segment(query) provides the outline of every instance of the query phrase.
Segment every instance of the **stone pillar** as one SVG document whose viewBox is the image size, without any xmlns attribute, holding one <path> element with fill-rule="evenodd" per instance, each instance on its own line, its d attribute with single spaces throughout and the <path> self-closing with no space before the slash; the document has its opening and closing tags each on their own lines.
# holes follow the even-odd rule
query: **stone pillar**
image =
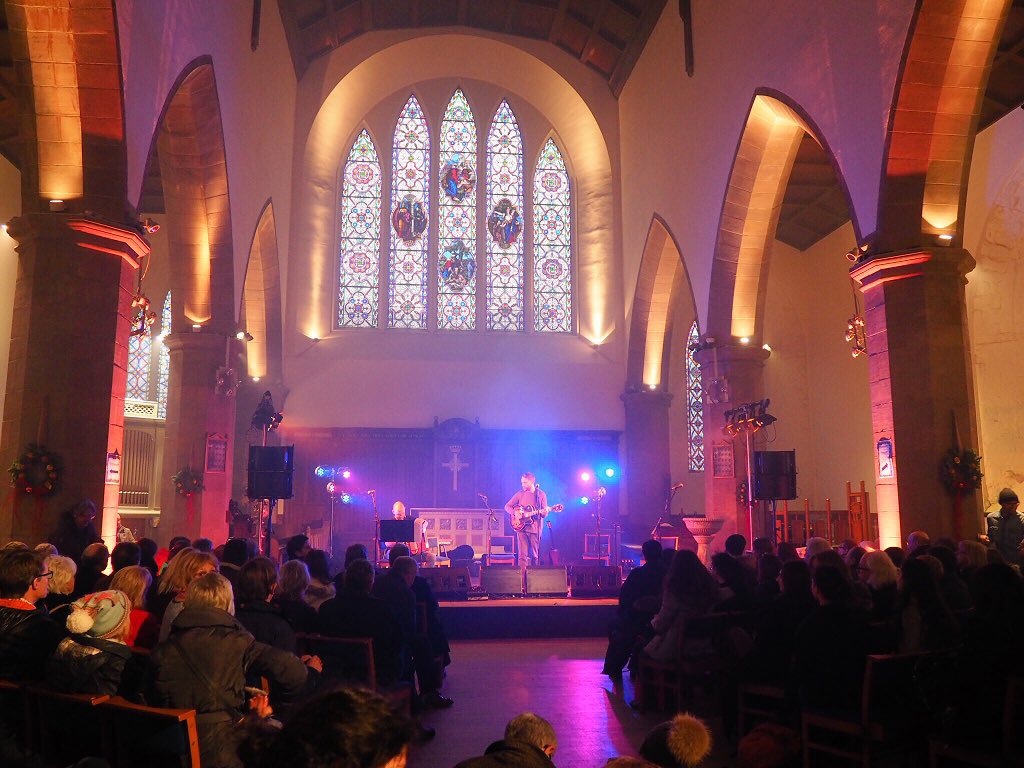
<svg viewBox="0 0 1024 768">
<path fill-rule="evenodd" d="M 705 499 L 707 517 L 725 520 L 719 539 L 723 541 L 727 536 L 738 532 L 745 536 L 750 544 L 753 537 L 772 534 L 754 517 L 754 532 L 750 531 L 748 504 L 741 496 L 741 488 L 747 481 L 747 442 L 743 434 L 731 438 L 722 431 L 727 421 L 725 413 L 741 404 L 763 399 L 763 373 L 764 363 L 770 353 L 762 347 L 742 345 L 706 346 L 695 352 L 695 358 L 701 367 L 702 378 L 707 395 L 704 401 Z M 715 477 L 715 448 L 727 450 L 731 446 L 733 476 Z M 752 488 L 746 487 L 745 499 L 752 493 Z M 724 450 L 726 457 L 730 451 Z"/>
<path fill-rule="evenodd" d="M 669 410 L 673 395 L 660 390 L 637 389 L 624 393 L 621 397 L 625 405 L 625 424 L 626 508 L 629 518 L 627 525 L 628 533 L 647 538 L 652 527 L 662 513 L 671 482 L 670 467 Z"/>
<path fill-rule="evenodd" d="M 173 333 L 164 340 L 170 356 L 170 371 L 163 470 L 161 525 L 169 536 L 208 537 L 217 542 L 224 541 L 228 533 L 227 510 L 232 488 L 235 435 L 235 395 L 217 384 L 218 372 L 230 358 L 231 336 L 203 331 L 198 333 Z M 186 465 L 203 474 L 205 490 L 189 500 L 177 494 L 170 478 Z M 212 438 L 228 440 L 224 471 L 210 471 L 206 466 L 208 440 Z"/>
<path fill-rule="evenodd" d="M 124 405 L 127 376 L 127 347 L 134 282 L 139 260 L 150 248 L 135 229 L 60 213 L 31 213 L 12 220 L 8 233 L 18 241 L 19 261 L 5 410 L 0 445 L 0 463 L 6 469 L 29 443 L 41 443 L 60 456 L 63 467 L 56 495 L 41 500 L 6 494 L 0 521 L 0 539 L 16 538 L 31 544 L 43 541 L 54 528 L 60 512 L 80 498 L 91 498 L 101 510 L 97 526 L 112 542 L 120 486 L 105 482 L 107 452 L 123 453 Z"/>
<path fill-rule="evenodd" d="M 884 437 L 892 442 L 895 469 L 891 477 L 876 477 L 880 541 L 882 547 L 900 545 L 904 534 L 921 528 L 933 537 L 954 535 L 954 502 L 940 481 L 940 464 L 946 451 L 955 446 L 954 419 L 962 448 L 977 448 L 977 434 L 965 315 L 966 274 L 974 268 L 974 259 L 961 248 L 934 248 L 876 256 L 850 270 L 863 289 L 875 444 Z M 981 529 L 979 491 L 962 498 L 963 535 L 971 537 Z"/>
</svg>

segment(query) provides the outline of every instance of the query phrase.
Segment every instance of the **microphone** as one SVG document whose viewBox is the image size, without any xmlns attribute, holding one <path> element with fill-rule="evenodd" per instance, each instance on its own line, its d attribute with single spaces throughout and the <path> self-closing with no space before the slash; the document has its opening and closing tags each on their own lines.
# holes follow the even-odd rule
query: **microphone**
<svg viewBox="0 0 1024 768">
<path fill-rule="evenodd" d="M 370 496 L 375 496 L 376 492 L 376 489 L 372 489 L 365 492 Z"/>
<path fill-rule="evenodd" d="M 481 493 L 478 492 L 477 494 L 479 498 L 480 498 L 486 501 L 487 500 L 487 496 L 485 494 Z"/>
<path fill-rule="evenodd" d="M 605 496 L 607 492 L 605 488 L 603 487 L 599 487 L 596 493 L 597 497 L 601 498 Z"/>
<path fill-rule="evenodd" d="M 679 490 L 683 488 L 685 484 L 682 481 L 671 486 L 671 491 L 675 491 Z"/>
</svg>

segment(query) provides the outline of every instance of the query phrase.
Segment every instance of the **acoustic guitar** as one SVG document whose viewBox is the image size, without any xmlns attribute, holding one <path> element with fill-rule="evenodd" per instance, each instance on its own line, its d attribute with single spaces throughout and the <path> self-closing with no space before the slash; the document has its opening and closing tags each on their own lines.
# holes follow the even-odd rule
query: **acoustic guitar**
<svg viewBox="0 0 1024 768">
<path fill-rule="evenodd" d="M 517 532 L 524 530 L 526 526 L 530 523 L 532 519 L 539 518 L 544 510 L 536 510 L 530 505 L 517 507 L 509 512 L 511 527 Z M 557 504 L 546 508 L 548 512 L 561 512 L 564 508 L 564 504 Z"/>
</svg>

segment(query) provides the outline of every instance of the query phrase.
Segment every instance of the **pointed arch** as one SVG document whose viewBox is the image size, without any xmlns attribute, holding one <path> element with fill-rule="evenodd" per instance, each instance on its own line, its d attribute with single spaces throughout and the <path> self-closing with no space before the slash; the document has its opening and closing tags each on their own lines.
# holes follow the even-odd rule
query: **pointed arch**
<svg viewBox="0 0 1024 768">
<path fill-rule="evenodd" d="M 849 194 L 832 153 L 814 124 L 797 106 L 787 101 L 779 94 L 764 92 L 754 96 L 733 162 L 719 224 L 712 269 L 709 306 L 706 333 L 720 340 L 746 338 L 760 343 L 769 258 L 786 189 L 799 146 L 805 134 L 809 134 L 823 149 L 831 161 L 847 200 Z M 854 229 L 859 230 L 851 207 Z"/>
<path fill-rule="evenodd" d="M 883 184 L 880 197 L 878 239 L 873 246 L 875 252 L 890 252 L 940 243 L 962 245 L 966 188 L 977 129 L 990 70 L 1013 0 L 962 0 L 952 5 L 944 0 L 922 0 L 918 5 L 907 44 L 889 123 Z"/>
<path fill-rule="evenodd" d="M 523 142 L 517 119 L 506 99 L 497 108 L 489 129 L 487 141 L 487 243 L 488 253 L 487 276 L 487 330 L 522 331 L 525 325 L 524 310 L 523 215 Z"/>
<path fill-rule="evenodd" d="M 437 326 L 443 330 L 473 330 L 476 326 L 477 299 L 477 212 L 478 186 L 476 182 L 477 148 L 476 122 L 470 105 L 462 89 L 457 88 L 447 106 L 441 124 L 439 143 L 440 190 L 438 209 L 438 273 Z"/>
<path fill-rule="evenodd" d="M 573 328 L 572 200 L 569 174 L 562 154 L 553 138 L 549 137 L 540 151 L 534 170 L 533 198 L 534 248 L 533 258 L 534 328 L 538 331 L 569 333 Z"/>
<path fill-rule="evenodd" d="M 413 94 L 405 104 L 396 123 L 392 148 L 391 245 L 389 264 L 389 293 L 388 326 L 394 328 L 427 328 L 427 231 L 429 219 L 430 133 L 425 116 L 417 98 Z"/>
<path fill-rule="evenodd" d="M 381 168 L 376 148 L 368 131 L 364 128 L 353 142 L 342 171 L 340 211 L 339 283 L 336 327 L 376 327 L 378 323 L 380 230 L 381 224 L 382 182 Z"/>
<path fill-rule="evenodd" d="M 272 200 L 268 200 L 262 211 L 252 240 L 243 286 L 242 304 L 240 311 L 241 326 L 254 338 L 245 346 L 247 374 L 250 378 L 271 378 L 278 381 L 281 377 L 282 365 L 282 309 L 276 225 Z"/>
<path fill-rule="evenodd" d="M 694 307 L 692 289 L 682 255 L 674 238 L 661 216 L 655 215 L 652 219 L 642 257 L 632 307 L 627 357 L 627 390 L 660 389 L 664 387 L 668 363 L 671 356 L 670 343 L 675 303 L 685 299 Z"/>
</svg>

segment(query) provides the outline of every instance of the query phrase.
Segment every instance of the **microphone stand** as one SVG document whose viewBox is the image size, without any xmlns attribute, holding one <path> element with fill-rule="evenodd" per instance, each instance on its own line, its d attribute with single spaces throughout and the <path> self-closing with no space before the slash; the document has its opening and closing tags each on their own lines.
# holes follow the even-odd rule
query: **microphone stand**
<svg viewBox="0 0 1024 768">
<path fill-rule="evenodd" d="M 372 501 L 374 520 L 374 534 L 373 538 L 374 564 L 377 565 L 380 560 L 380 519 L 376 499 L 376 493 L 371 491 L 370 496 Z"/>
<path fill-rule="evenodd" d="M 674 485 L 666 496 L 663 510 L 650 534 L 652 539 L 661 541 L 661 529 L 663 524 L 667 518 L 671 517 L 671 503 L 678 490 Z"/>
<path fill-rule="evenodd" d="M 496 522 L 496 516 L 493 509 L 490 507 L 488 498 L 485 494 L 477 493 L 478 497 L 483 501 L 487 510 L 487 518 L 488 522 L 487 529 L 487 538 L 486 549 L 488 557 L 488 565 L 490 565 L 489 559 L 491 548 L 492 527 L 489 523 Z"/>
</svg>

